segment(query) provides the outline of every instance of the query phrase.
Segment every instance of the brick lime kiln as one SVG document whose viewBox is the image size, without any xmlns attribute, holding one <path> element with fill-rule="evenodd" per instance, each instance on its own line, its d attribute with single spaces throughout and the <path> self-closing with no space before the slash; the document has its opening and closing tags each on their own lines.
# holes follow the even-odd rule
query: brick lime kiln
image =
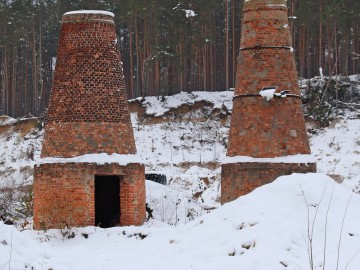
<svg viewBox="0 0 360 270">
<path fill-rule="evenodd" d="M 302 102 L 297 82 L 297 75 L 288 22 L 288 12 L 285 0 L 247 0 L 244 4 L 241 42 L 237 70 L 237 81 L 233 101 L 233 110 L 230 128 L 227 156 L 222 165 L 221 182 L 221 202 L 226 203 L 250 192 L 257 187 L 270 182 L 282 175 L 286 175 L 296 172 L 303 173 L 316 171 L 316 165 L 310 157 L 310 150 L 302 108 Z"/>
<path fill-rule="evenodd" d="M 144 167 L 137 155 L 125 88 L 122 66 L 112 13 L 99 11 L 79 11 L 63 14 L 57 61 L 49 105 L 45 121 L 45 131 L 40 163 L 35 166 L 34 181 L 34 225 L 35 229 L 46 228 L 57 228 L 66 226 L 95 226 L 108 227 L 120 225 L 141 225 L 145 219 L 145 190 Z"/>
</svg>

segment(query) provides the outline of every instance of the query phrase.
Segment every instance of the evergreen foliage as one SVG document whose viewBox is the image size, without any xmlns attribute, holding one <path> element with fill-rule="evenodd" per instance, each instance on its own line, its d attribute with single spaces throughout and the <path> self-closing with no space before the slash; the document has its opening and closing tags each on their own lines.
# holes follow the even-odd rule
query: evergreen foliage
<svg viewBox="0 0 360 270">
<path fill-rule="evenodd" d="M 120 48 L 125 68 L 126 84 L 129 98 L 151 95 L 170 95 L 183 91 L 205 90 L 212 91 L 224 90 L 235 86 L 236 76 L 236 66 L 240 37 L 242 1 L 204 0 L 75 0 L 0 0 L 0 113 L 15 117 L 32 115 L 41 116 L 47 105 L 56 58 L 56 52 L 62 14 L 70 10 L 87 9 L 102 9 L 114 12 Z M 319 67 L 328 76 L 339 74 L 346 75 L 360 73 L 360 2 L 349 0 L 288 0 L 290 27 L 293 39 L 299 74 L 303 79 L 319 75 Z"/>
</svg>

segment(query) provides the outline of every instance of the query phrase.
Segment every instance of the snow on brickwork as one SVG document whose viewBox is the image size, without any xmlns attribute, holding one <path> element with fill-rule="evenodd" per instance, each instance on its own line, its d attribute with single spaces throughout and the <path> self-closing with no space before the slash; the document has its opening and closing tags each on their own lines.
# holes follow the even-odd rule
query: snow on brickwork
<svg viewBox="0 0 360 270">
<path fill-rule="evenodd" d="M 222 164 L 236 163 L 240 162 L 259 163 L 304 163 L 304 164 L 308 163 L 312 163 L 316 162 L 316 159 L 311 155 L 304 154 L 304 155 L 299 154 L 297 155 L 292 155 L 279 157 L 269 158 L 255 158 L 247 156 L 226 157 L 222 160 Z"/>
<path fill-rule="evenodd" d="M 114 163 L 124 166 L 133 163 L 142 164 L 144 163 L 140 156 L 136 155 L 128 155 L 112 154 L 110 155 L 106 153 L 101 153 L 97 154 L 88 154 L 75 157 L 71 158 L 62 158 L 50 157 L 38 160 L 38 164 L 57 163 L 94 163 L 100 165 Z"/>
<path fill-rule="evenodd" d="M 114 17 L 114 13 L 106 11 L 100 10 L 76 10 L 78 11 L 73 11 L 67 12 L 63 15 L 69 15 L 86 14 L 96 14 L 107 15 L 113 17 Z"/>
</svg>

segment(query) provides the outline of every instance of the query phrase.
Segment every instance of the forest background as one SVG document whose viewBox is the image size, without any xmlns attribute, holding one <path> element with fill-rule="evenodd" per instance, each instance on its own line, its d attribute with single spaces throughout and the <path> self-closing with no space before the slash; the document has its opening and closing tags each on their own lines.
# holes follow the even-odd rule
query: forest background
<svg viewBox="0 0 360 270">
<path fill-rule="evenodd" d="M 115 21 L 124 68 L 128 98 L 153 95 L 161 96 L 174 94 L 183 91 L 217 91 L 230 89 L 235 86 L 237 59 L 239 48 L 243 0 L 105 0 L 0 0 L 0 113 L 14 117 L 29 116 L 42 116 L 48 103 L 53 73 L 55 68 L 57 47 L 62 15 L 67 11 L 83 9 L 102 9 L 115 13 Z M 299 76 L 303 78 L 310 78 L 321 74 L 318 69 L 322 68 L 324 76 L 360 74 L 360 1 L 348 0 L 288 0 L 289 14 L 289 24 Z"/>
</svg>

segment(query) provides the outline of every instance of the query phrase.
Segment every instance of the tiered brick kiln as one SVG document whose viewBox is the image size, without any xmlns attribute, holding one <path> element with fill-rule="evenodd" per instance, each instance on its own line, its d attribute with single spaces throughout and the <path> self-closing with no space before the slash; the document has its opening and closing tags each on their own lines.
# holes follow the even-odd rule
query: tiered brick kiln
<svg viewBox="0 0 360 270">
<path fill-rule="evenodd" d="M 63 14 L 56 67 L 50 101 L 45 121 L 45 133 L 41 155 L 42 161 L 35 166 L 34 181 L 34 225 L 35 229 L 64 227 L 66 224 L 70 226 L 96 226 L 107 227 L 119 225 L 141 225 L 145 219 L 145 191 L 144 166 L 136 156 L 136 149 L 127 101 L 121 61 L 112 13 L 97 11 L 80 11 Z"/>
<path fill-rule="evenodd" d="M 241 42 L 238 61 L 237 78 L 237 84 L 235 89 L 227 155 L 222 165 L 221 202 L 226 203 L 250 192 L 257 187 L 270 182 L 282 175 L 286 175 L 296 172 L 303 173 L 316 171 L 316 165 L 309 156 L 310 151 L 301 104 L 302 102 L 297 82 L 297 75 L 288 22 L 288 12 L 285 0 L 247 0 L 244 4 Z"/>
</svg>

